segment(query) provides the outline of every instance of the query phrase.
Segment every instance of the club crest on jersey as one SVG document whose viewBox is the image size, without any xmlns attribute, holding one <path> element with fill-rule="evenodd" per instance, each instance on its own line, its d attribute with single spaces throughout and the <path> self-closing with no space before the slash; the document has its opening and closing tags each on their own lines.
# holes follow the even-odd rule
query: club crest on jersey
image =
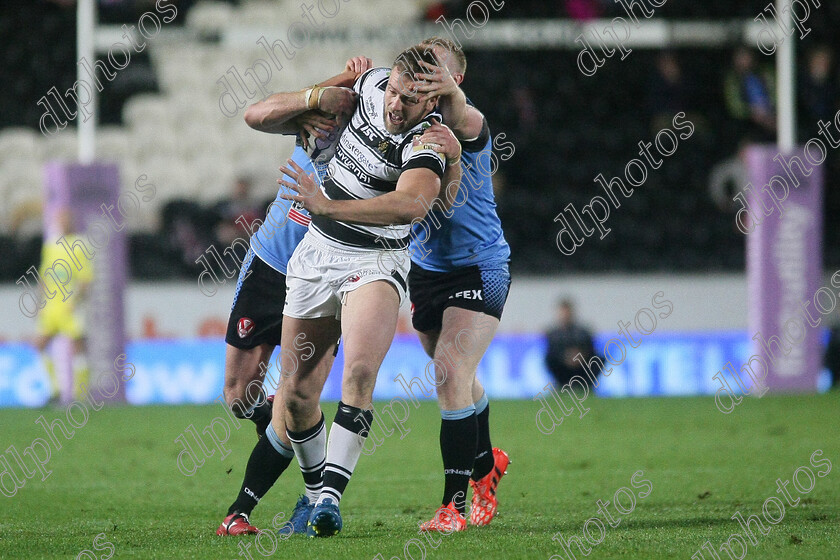
<svg viewBox="0 0 840 560">
<path fill-rule="evenodd" d="M 378 150 L 382 153 L 386 153 L 389 146 L 389 142 L 386 140 L 384 140 L 380 142 L 378 146 Z"/>
<path fill-rule="evenodd" d="M 374 269 L 365 269 L 359 271 L 347 278 L 347 283 L 353 283 L 357 282 L 366 276 L 378 274 L 380 270 Z"/>
<path fill-rule="evenodd" d="M 253 320 L 246 317 L 242 317 L 238 322 L 237 328 L 239 337 L 243 339 L 252 334 L 255 328 L 255 324 Z"/>
</svg>

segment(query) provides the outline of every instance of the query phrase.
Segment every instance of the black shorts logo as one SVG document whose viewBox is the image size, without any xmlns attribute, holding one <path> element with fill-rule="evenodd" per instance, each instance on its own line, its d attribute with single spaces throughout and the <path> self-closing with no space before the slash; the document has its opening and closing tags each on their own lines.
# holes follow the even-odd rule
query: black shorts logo
<svg viewBox="0 0 840 560">
<path fill-rule="evenodd" d="M 255 324 L 254 321 L 246 317 L 242 317 L 238 322 L 237 328 L 239 337 L 243 339 L 252 334 L 255 328 Z"/>
<path fill-rule="evenodd" d="M 466 299 L 479 300 L 483 301 L 482 292 L 481 288 L 478 290 L 468 290 L 460 291 L 450 296 L 449 299 Z"/>
</svg>

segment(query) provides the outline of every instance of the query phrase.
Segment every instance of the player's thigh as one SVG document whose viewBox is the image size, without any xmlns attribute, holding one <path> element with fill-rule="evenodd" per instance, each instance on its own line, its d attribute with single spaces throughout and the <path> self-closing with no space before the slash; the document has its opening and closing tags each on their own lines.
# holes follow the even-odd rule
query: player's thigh
<svg viewBox="0 0 840 560">
<path fill-rule="evenodd" d="M 342 387 L 343 396 L 349 396 L 353 402 L 345 402 L 351 406 L 366 407 L 370 405 L 370 399 L 378 370 L 392 342 L 396 330 L 400 301 L 400 295 L 394 284 L 384 280 L 378 280 L 359 286 L 345 295 L 341 316 L 345 363 Z M 368 402 L 357 402 L 366 398 Z"/>
<path fill-rule="evenodd" d="M 438 342 L 436 355 L 441 353 L 441 347 L 446 348 L 454 357 L 453 369 L 457 372 L 467 372 L 474 375 L 476 368 L 496 333 L 509 292 L 510 282 L 510 275 L 506 265 L 489 267 L 469 267 L 455 271 L 450 276 L 450 287 L 456 291 L 447 298 L 441 321 L 441 332 Z"/>
<path fill-rule="evenodd" d="M 59 333 L 75 341 L 83 338 L 85 333 L 84 330 L 84 321 L 82 315 L 77 311 L 67 311 L 64 315 L 65 318 L 61 321 Z"/>
<path fill-rule="evenodd" d="M 440 335 L 440 330 L 431 330 L 429 331 L 417 331 L 419 340 L 425 352 L 430 358 L 434 357 L 438 340 Z"/>
<path fill-rule="evenodd" d="M 247 349 L 240 348 L 227 344 L 225 362 L 225 382 L 224 386 L 225 398 L 229 404 L 238 399 L 247 405 L 254 403 L 260 393 L 258 389 L 262 386 L 274 346 L 270 344 L 261 344 L 255 347 Z M 254 387 L 249 391 L 248 386 Z"/>
<path fill-rule="evenodd" d="M 498 319 L 479 312 L 450 306 L 444 313 L 443 325 L 437 347 L 435 366 L 438 402 L 442 410 L 457 410 L 472 405 L 476 400 L 475 374 L 477 366 L 490 343 L 498 325 Z"/>
<path fill-rule="evenodd" d="M 500 320 L 484 313 L 452 306 L 444 312 L 442 329 L 439 338 L 438 346 L 445 342 L 453 346 L 455 350 L 449 350 L 454 354 L 456 364 L 459 370 L 474 371 L 495 336 Z"/>
<path fill-rule="evenodd" d="M 58 335 L 64 334 L 63 330 L 66 323 L 72 320 L 72 316 L 69 312 L 69 308 L 64 304 L 54 300 L 49 302 L 45 308 L 39 313 L 37 321 L 38 331 L 44 338 L 47 342 Z"/>
<path fill-rule="evenodd" d="M 411 303 L 411 316 L 412 324 L 426 353 L 430 358 L 434 356 L 436 346 L 442 322 L 442 314 L 451 291 L 447 289 L 446 273 L 427 271 L 412 261 L 408 277 L 409 295 Z"/>
<path fill-rule="evenodd" d="M 281 383 L 287 400 L 294 398 L 318 398 L 328 375 L 336 344 L 341 333 L 340 322 L 331 316 L 312 319 L 303 319 L 285 316 L 281 347 Z"/>
</svg>

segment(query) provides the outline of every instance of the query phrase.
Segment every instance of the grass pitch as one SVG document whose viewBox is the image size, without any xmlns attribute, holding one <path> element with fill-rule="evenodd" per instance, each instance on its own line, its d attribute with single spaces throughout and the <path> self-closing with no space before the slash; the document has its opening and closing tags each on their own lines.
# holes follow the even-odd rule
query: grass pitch
<svg viewBox="0 0 840 560">
<path fill-rule="evenodd" d="M 552 435 L 543 435 L 535 427 L 536 402 L 498 401 L 491 404 L 493 443 L 509 451 L 513 462 L 499 488 L 499 514 L 490 526 L 442 537 L 437 548 L 425 544 L 425 559 L 567 559 L 554 535 L 582 537 L 586 520 L 599 515 L 596 500 L 612 501 L 616 491 L 626 486 L 638 497 L 633 513 L 612 516 L 622 521 L 615 529 L 605 524 L 605 537 L 588 556 L 600 559 L 690 559 L 708 539 L 717 551 L 731 534 L 743 532 L 732 514 L 759 515 L 766 499 L 777 494 L 776 479 L 788 480 L 820 448 L 833 465 L 826 477 L 816 477 L 813 489 L 804 496 L 789 486 L 793 498 L 802 498 L 796 508 L 787 505 L 784 518 L 764 535 L 756 533 L 757 545 L 748 544 L 746 559 L 840 559 L 840 392 L 820 396 L 747 398 L 731 415 L 720 414 L 710 398 L 587 400 L 591 410 L 584 418 L 568 416 Z M 53 472 L 45 482 L 37 474 L 11 497 L 1 497 L 0 558 L 69 558 L 212 559 L 341 559 L 406 558 L 405 544 L 417 535 L 417 524 L 431 516 L 440 499 L 442 480 L 438 443 L 439 416 L 434 401 L 413 410 L 406 426 L 412 430 L 401 441 L 395 432 L 373 455 L 362 457 L 341 506 L 345 525 L 342 534 L 330 539 L 278 539 L 275 553 L 270 555 L 273 539 L 262 536 L 258 551 L 254 537 L 220 538 L 214 533 L 237 492 L 255 435 L 249 422 L 230 436 L 232 453 L 220 462 L 218 450 L 192 477 L 183 476 L 175 466 L 180 446 L 173 441 L 192 423 L 199 431 L 223 411 L 218 405 L 103 409 L 92 413 L 87 424 L 53 453 L 46 468 Z M 45 433 L 33 421 L 43 413 L 47 420 L 64 416 L 64 409 L 0 410 L 2 449 L 14 444 L 19 452 Z M 268 528 L 277 512 L 290 513 L 303 484 L 295 462 L 252 514 L 253 524 Z M 643 500 L 631 483 L 631 475 L 641 469 L 653 488 Z M 417 560 L 424 556 L 417 546 L 406 549 Z M 589 523 L 590 538 L 599 538 L 597 524 Z M 324 406 L 328 419 L 335 412 L 335 403 Z M 6 452 L 5 457 L 19 475 L 19 469 Z M 799 483 L 809 485 L 804 470 Z M 242 553 L 240 543 L 254 545 Z M 573 547 L 577 560 L 585 556 Z"/>
</svg>

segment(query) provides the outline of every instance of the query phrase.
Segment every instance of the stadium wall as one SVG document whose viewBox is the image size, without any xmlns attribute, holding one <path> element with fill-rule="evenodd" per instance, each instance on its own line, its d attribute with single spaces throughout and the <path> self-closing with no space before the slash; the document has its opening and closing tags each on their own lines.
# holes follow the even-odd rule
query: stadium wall
<svg viewBox="0 0 840 560">
<path fill-rule="evenodd" d="M 554 321 L 554 304 L 559 297 L 571 297 L 578 303 L 581 319 L 596 332 L 595 350 L 612 360 L 612 373 L 602 380 L 595 392 L 601 396 L 653 396 L 713 394 L 721 387 L 714 375 L 730 363 L 737 370 L 751 358 L 752 346 L 746 323 L 746 288 L 744 275 L 565 276 L 557 279 L 515 278 L 500 332 L 479 366 L 478 375 L 491 398 L 533 399 L 552 381 L 544 365 L 545 343 L 542 331 Z M 205 297 L 194 284 L 180 283 L 132 284 L 128 290 L 126 301 L 129 343 L 126 349 L 127 362 L 136 373 L 125 383 L 126 399 L 132 404 L 211 403 L 221 395 L 224 375 L 224 330 L 233 288 L 227 285 L 212 298 Z M 48 398 L 48 379 L 32 346 L 26 342 L 34 333 L 35 321 L 20 314 L 8 315 L 0 329 L 0 406 L 42 406 Z M 429 362 L 410 327 L 410 319 L 405 309 L 400 330 L 381 370 L 374 398 L 434 399 Z M 653 308 L 659 317 L 652 332 L 641 338 L 636 346 L 613 343 L 622 338 L 619 322 L 639 325 L 638 312 Z M 0 289 L 0 300 L 7 309 L 16 309 L 20 292 L 8 286 Z M 341 376 L 332 376 L 324 391 L 325 400 L 339 400 Z M 830 381 L 824 372 L 816 389 L 826 390 Z M 340 352 L 334 370 L 340 371 L 342 356 Z"/>
<path fill-rule="evenodd" d="M 597 332 L 618 330 L 618 320 L 632 321 L 638 310 L 649 305 L 652 294 L 662 291 L 667 299 L 674 303 L 674 313 L 657 328 L 657 332 L 705 331 L 714 330 L 741 330 L 747 328 L 747 297 L 746 280 L 743 274 L 685 275 L 572 275 L 553 278 L 514 276 L 511 291 L 500 327 L 500 333 L 535 333 L 544 331 L 555 319 L 555 304 L 560 297 L 570 297 L 576 302 L 580 321 Z M 129 339 L 218 337 L 223 335 L 233 295 L 233 284 L 229 281 L 211 298 L 200 293 L 197 283 L 179 282 L 131 283 L 126 292 L 126 326 Z M 23 341 L 35 336 L 36 321 L 17 312 L 22 291 L 16 286 L 0 286 L 0 303 L 3 309 L 11 310 L 0 324 L 0 341 Z M 402 332 L 411 332 L 409 314 L 406 306 L 402 311 L 400 326 Z"/>
<path fill-rule="evenodd" d="M 655 333 L 645 337 L 636 348 L 626 347 L 626 353 L 617 365 L 608 363 L 612 371 L 607 378 L 602 375 L 595 393 L 605 397 L 645 396 L 712 395 L 721 388 L 714 375 L 729 362 L 737 369 L 749 359 L 750 343 L 745 331 L 715 331 L 702 333 Z M 126 351 L 128 357 L 120 363 L 122 370 L 132 372 L 125 384 L 126 399 L 131 404 L 206 404 L 221 398 L 223 384 L 225 344 L 220 339 L 193 339 L 189 340 L 145 340 L 128 343 Z M 477 374 L 492 399 L 532 399 L 546 389 L 551 380 L 544 366 L 545 340 L 541 335 L 508 333 L 497 336 L 479 366 Z M 402 399 L 406 401 L 434 398 L 433 368 L 414 335 L 398 334 L 381 368 L 374 396 L 375 400 Z M 0 407 L 42 406 L 49 397 L 47 376 L 31 346 L 18 343 L 0 344 Z M 323 392 L 324 400 L 337 401 L 340 396 L 340 375 L 331 375 Z M 603 332 L 596 336 L 595 345 L 599 352 L 620 336 L 615 332 Z M 279 374 L 273 365 L 265 376 L 273 388 Z M 333 372 L 341 371 L 343 353 L 339 352 Z M 816 389 L 827 390 L 829 380 L 824 376 Z M 738 392 L 737 385 L 730 380 L 733 391 Z M 276 364 L 276 353 L 271 363 Z"/>
</svg>

